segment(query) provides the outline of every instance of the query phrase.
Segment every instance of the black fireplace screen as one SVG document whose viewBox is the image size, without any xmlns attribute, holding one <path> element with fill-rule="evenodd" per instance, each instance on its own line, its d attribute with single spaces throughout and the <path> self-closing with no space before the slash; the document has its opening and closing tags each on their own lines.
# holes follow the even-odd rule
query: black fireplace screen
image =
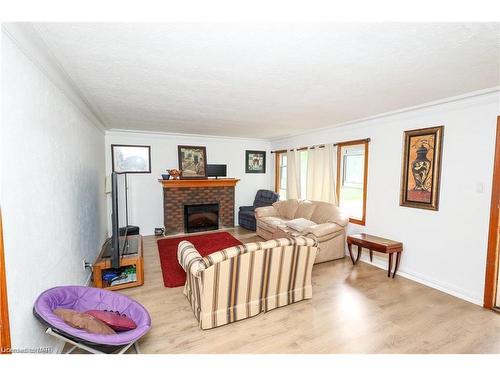
<svg viewBox="0 0 500 375">
<path fill-rule="evenodd" d="M 214 203 L 212 204 L 207 204 L 185 205 L 184 208 L 184 222 L 185 232 L 188 233 L 204 231 L 215 230 L 219 229 L 219 203 Z"/>
</svg>

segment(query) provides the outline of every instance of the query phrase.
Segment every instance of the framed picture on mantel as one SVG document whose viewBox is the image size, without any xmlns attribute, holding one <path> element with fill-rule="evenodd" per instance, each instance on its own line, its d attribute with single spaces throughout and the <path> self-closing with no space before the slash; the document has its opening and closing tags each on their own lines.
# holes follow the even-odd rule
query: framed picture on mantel
<svg viewBox="0 0 500 375">
<path fill-rule="evenodd" d="M 402 173 L 400 199 L 400 205 L 410 207 L 434 210 L 438 210 L 439 204 L 439 196 L 442 150 L 443 132 L 444 126 L 433 127 L 413 130 L 404 132 L 404 140 Z"/>
<path fill-rule="evenodd" d="M 179 169 L 181 172 L 181 179 L 202 179 L 207 178 L 207 170 L 206 147 L 202 146 L 190 146 L 178 145 L 178 155 Z"/>
</svg>

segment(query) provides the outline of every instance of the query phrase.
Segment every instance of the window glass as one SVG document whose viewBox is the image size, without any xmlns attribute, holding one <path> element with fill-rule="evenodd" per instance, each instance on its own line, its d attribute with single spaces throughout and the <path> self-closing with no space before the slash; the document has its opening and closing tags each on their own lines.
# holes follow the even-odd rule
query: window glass
<svg viewBox="0 0 500 375">
<path fill-rule="evenodd" d="M 365 143 L 362 144 L 339 146 L 340 160 L 340 178 L 336 178 L 339 184 L 339 207 L 352 219 L 360 221 L 364 220 L 364 191 L 365 155 Z"/>
<path fill-rule="evenodd" d="M 280 196 L 280 200 L 284 200 L 287 199 L 286 197 L 287 179 L 287 154 L 285 153 L 280 153 L 279 155 L 278 153 L 279 161 L 279 185 L 278 192 Z"/>
</svg>

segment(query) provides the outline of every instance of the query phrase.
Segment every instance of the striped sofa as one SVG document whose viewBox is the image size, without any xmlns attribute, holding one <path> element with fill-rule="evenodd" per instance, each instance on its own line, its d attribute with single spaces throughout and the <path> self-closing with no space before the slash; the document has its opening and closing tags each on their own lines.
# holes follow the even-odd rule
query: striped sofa
<svg viewBox="0 0 500 375">
<path fill-rule="evenodd" d="M 210 329 L 259 314 L 279 307 L 313 297 L 311 280 L 312 268 L 318 249 L 316 240 L 304 237 L 271 240 L 234 246 L 211 254 L 203 258 L 189 241 L 182 241 L 178 247 L 178 261 L 186 272 L 187 276 L 184 293 L 190 302 L 201 329 Z"/>
</svg>

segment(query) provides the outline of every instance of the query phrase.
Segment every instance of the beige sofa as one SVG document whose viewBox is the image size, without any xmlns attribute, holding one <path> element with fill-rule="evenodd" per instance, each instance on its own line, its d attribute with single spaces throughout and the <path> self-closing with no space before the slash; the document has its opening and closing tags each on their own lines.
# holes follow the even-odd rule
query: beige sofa
<svg viewBox="0 0 500 375">
<path fill-rule="evenodd" d="M 189 241 L 181 241 L 178 247 L 178 261 L 187 274 L 184 292 L 202 329 L 209 329 L 247 318 L 289 304 L 312 297 L 312 269 L 317 251 L 317 241 L 311 238 L 299 237 L 295 238 L 285 238 L 263 242 L 252 243 L 231 247 L 211 254 L 203 258 Z"/>
<path fill-rule="evenodd" d="M 283 234 L 279 229 L 284 229 L 290 236 L 302 235 L 319 240 L 319 252 L 314 263 L 318 263 L 343 258 L 345 254 L 346 228 L 348 223 L 348 219 L 336 205 L 330 203 L 304 200 L 288 199 L 290 200 L 279 201 L 270 206 L 257 208 L 255 211 L 257 227 L 256 234 L 265 239 L 276 238 L 276 233 Z M 306 228 L 300 233 L 286 227 L 286 222 L 298 218 L 304 218 L 316 224 Z"/>
</svg>

